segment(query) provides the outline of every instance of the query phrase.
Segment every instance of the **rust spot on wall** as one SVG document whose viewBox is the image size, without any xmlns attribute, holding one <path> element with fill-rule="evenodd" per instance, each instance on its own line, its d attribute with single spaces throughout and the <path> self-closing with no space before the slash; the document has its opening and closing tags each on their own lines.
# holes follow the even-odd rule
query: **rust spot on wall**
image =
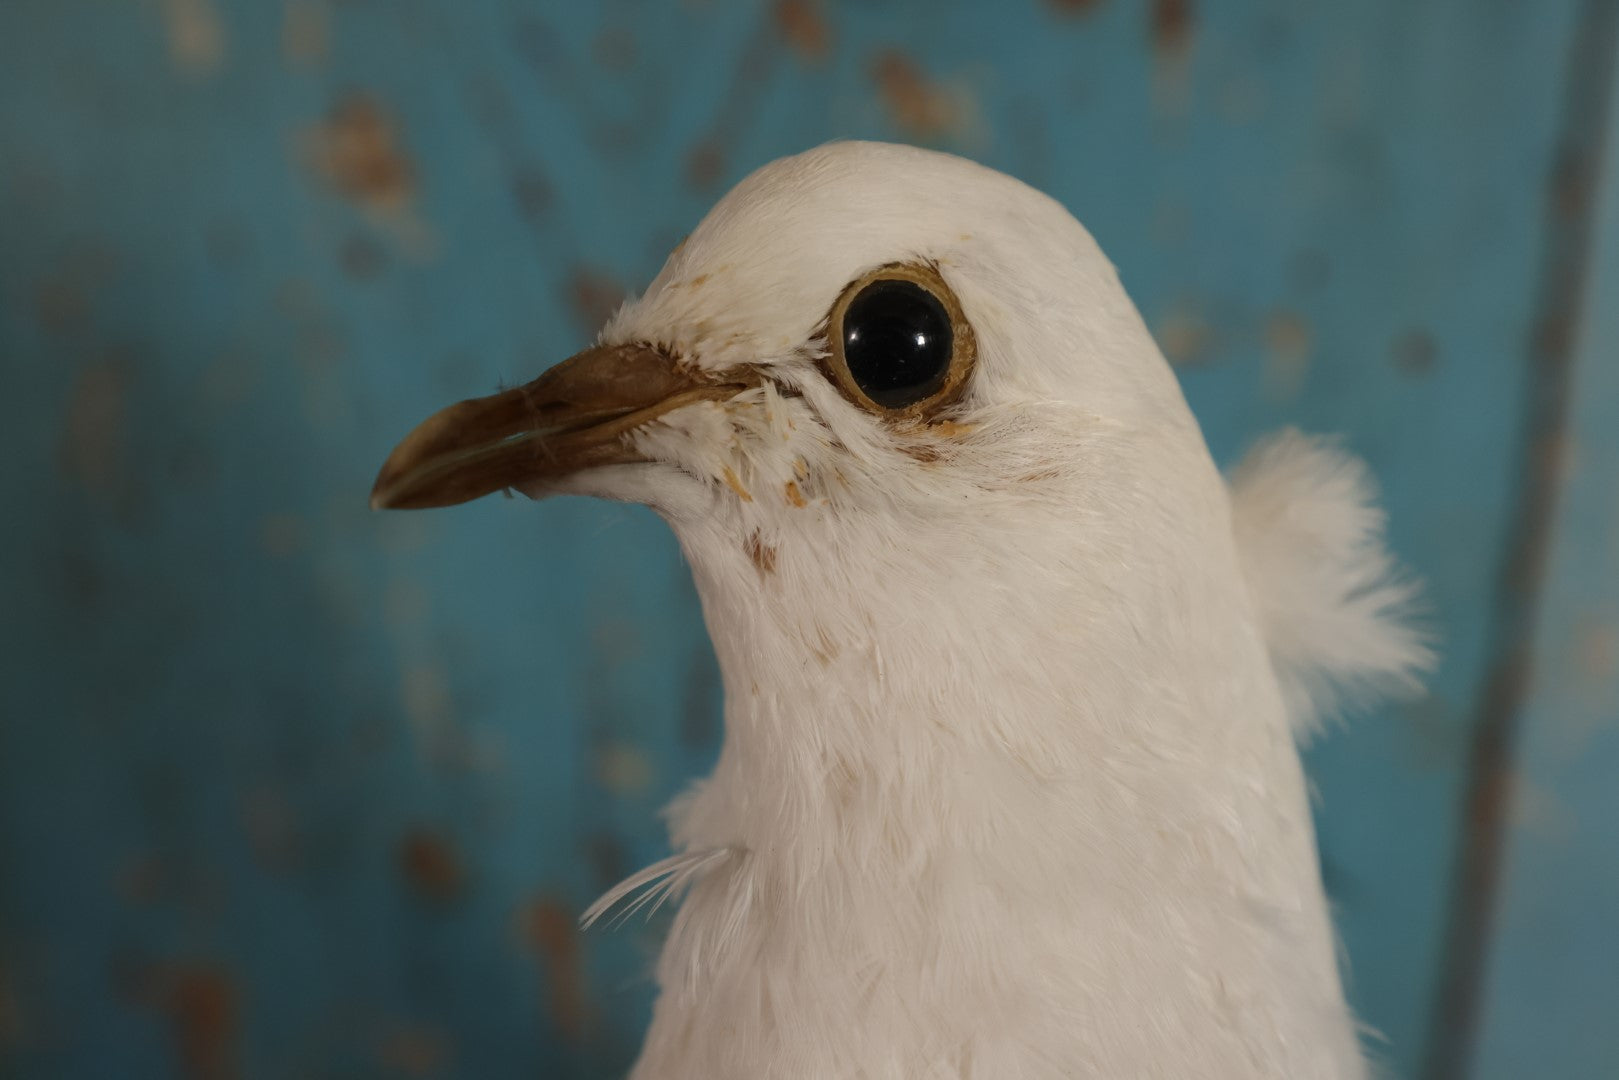
<svg viewBox="0 0 1619 1080">
<path fill-rule="evenodd" d="M 784 38 L 792 49 L 807 61 L 818 62 L 826 57 L 830 44 L 830 31 L 819 3 L 814 0 L 778 0 L 774 10 L 774 16 Z"/>
<path fill-rule="evenodd" d="M 922 138 L 936 136 L 950 130 L 959 120 L 958 111 L 947 94 L 928 80 L 921 68 L 907 55 L 895 48 L 879 53 L 871 65 L 871 75 L 883 102 L 896 124 L 910 136 Z"/>
<path fill-rule="evenodd" d="M 758 530 L 754 530 L 745 543 L 745 552 L 758 571 L 764 577 L 775 573 L 778 549 L 763 542 Z"/>
<path fill-rule="evenodd" d="M 1213 341 L 1213 330 L 1194 305 L 1183 302 L 1177 305 L 1165 316 L 1158 321 L 1154 332 L 1162 350 L 1171 364 L 1177 366 L 1191 366 L 1205 361 Z"/>
<path fill-rule="evenodd" d="M 288 0 L 284 14 L 282 30 L 282 51 L 287 60 L 297 66 L 311 66 L 319 64 L 326 59 L 330 48 L 330 30 L 326 5 L 320 0 Z"/>
<path fill-rule="evenodd" d="M 1298 313 L 1282 311 L 1273 314 L 1267 322 L 1265 335 L 1269 353 L 1264 372 L 1264 380 L 1270 393 L 1278 398 L 1289 399 L 1296 397 L 1301 390 L 1308 371 L 1313 336 L 1308 324 Z"/>
<path fill-rule="evenodd" d="M 686 158 L 685 177 L 689 186 L 699 192 L 709 191 L 718 183 L 725 170 L 725 163 L 723 151 L 716 139 L 706 138 L 693 145 Z"/>
<path fill-rule="evenodd" d="M 1192 40 L 1194 29 L 1194 20 L 1192 0 L 1152 0 L 1150 12 L 1150 29 L 1153 46 L 1162 54 L 1183 55 L 1188 49 Z"/>
<path fill-rule="evenodd" d="M 1619 668 L 1619 629 L 1610 623 L 1586 617 L 1578 622 L 1575 640 L 1574 657 L 1576 668 L 1583 679 L 1593 686 L 1602 687 L 1610 684 Z"/>
<path fill-rule="evenodd" d="M 411 1077 L 428 1077 L 442 1072 L 450 1063 L 451 1055 L 448 1040 L 444 1033 L 434 1028 L 419 1026 L 397 1028 L 385 1033 L 379 1041 L 376 1050 L 377 1061 L 385 1069 Z"/>
<path fill-rule="evenodd" d="M 581 328 L 591 333 L 596 332 L 620 306 L 627 295 L 626 291 L 616 280 L 604 273 L 587 266 L 578 266 L 573 269 L 567 285 L 567 297 L 571 308 Z"/>
<path fill-rule="evenodd" d="M 238 994 L 230 977 L 219 968 L 208 966 L 189 966 L 174 969 L 170 975 L 165 1003 L 183 1074 L 195 1080 L 227 1080 L 238 1075 L 235 1059 L 238 1034 Z"/>
<path fill-rule="evenodd" d="M 433 830 L 419 827 L 408 832 L 400 843 L 397 856 L 399 869 L 407 884 L 421 897 L 435 903 L 450 903 L 461 895 L 465 882 L 465 875 L 459 853 L 443 835 Z"/>
<path fill-rule="evenodd" d="M 211 74 L 223 64 L 226 48 L 224 25 L 213 0 L 163 0 L 163 12 L 166 26 L 170 58 L 175 68 L 188 75 L 197 76 Z"/>
<path fill-rule="evenodd" d="M 1048 5 L 1057 13 L 1064 16 L 1086 15 L 1092 13 L 1102 6 L 1103 0 L 1047 0 Z"/>
<path fill-rule="evenodd" d="M 1283 353 L 1294 354 L 1305 354 L 1310 348 L 1311 336 L 1308 324 L 1297 313 L 1282 311 L 1273 315 L 1267 323 L 1266 334 L 1267 343 L 1272 350 Z"/>
<path fill-rule="evenodd" d="M 630 796 L 644 793 L 652 784 L 655 772 L 652 762 L 642 750 L 633 744 L 619 740 L 607 742 L 599 748 L 596 758 L 597 779 L 606 790 L 618 796 Z"/>
<path fill-rule="evenodd" d="M 364 207 L 376 211 L 397 211 L 407 207 L 415 193 L 414 167 L 402 148 L 394 120 L 374 98 L 357 92 L 341 99 L 309 137 L 310 157 L 316 172 L 340 193 Z"/>
<path fill-rule="evenodd" d="M 1432 371 L 1438 360 L 1438 346 L 1432 335 L 1423 329 L 1413 329 L 1400 335 L 1393 344 L 1392 355 L 1396 368 L 1403 373 L 1415 376 L 1425 375 Z"/>
<path fill-rule="evenodd" d="M 1586 214 L 1593 198 L 1593 189 L 1596 181 L 1591 154 L 1572 147 L 1563 147 L 1554 162 L 1549 192 L 1553 217 L 1565 221 L 1576 221 Z"/>
<path fill-rule="evenodd" d="M 122 494 L 126 478 L 124 443 L 127 379 L 124 362 L 114 358 L 90 365 L 79 373 L 68 401 L 61 435 L 60 458 L 63 468 L 93 495 L 103 497 Z"/>
<path fill-rule="evenodd" d="M 576 919 L 562 903 L 552 898 L 541 897 L 532 901 L 519 911 L 518 928 L 522 940 L 540 962 L 541 973 L 547 982 L 550 1014 L 557 1029 L 565 1038 L 578 1042 L 584 1034 L 588 1023 L 587 996 Z"/>
</svg>

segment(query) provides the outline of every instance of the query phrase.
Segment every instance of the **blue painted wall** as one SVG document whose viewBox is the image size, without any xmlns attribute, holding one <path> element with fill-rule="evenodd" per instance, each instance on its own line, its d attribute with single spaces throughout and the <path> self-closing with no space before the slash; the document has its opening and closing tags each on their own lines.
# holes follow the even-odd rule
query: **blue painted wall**
<svg viewBox="0 0 1619 1080">
<path fill-rule="evenodd" d="M 1613 75 L 1619 20 L 1613 0 L 1372 0 L 1356 4 L 1174 1 L 541 3 L 534 0 L 10 0 L 0 7 L 0 502 L 9 512 L 0 536 L 0 1075 L 24 1077 L 608 1077 L 625 1067 L 645 1022 L 659 923 L 579 936 L 574 917 L 606 885 L 665 851 L 654 811 L 716 752 L 719 691 L 694 596 L 671 537 L 647 512 L 586 502 L 485 500 L 449 514 L 374 516 L 364 504 L 376 465 L 406 427 L 442 403 L 529 378 L 582 344 L 729 184 L 763 161 L 839 135 L 909 140 L 968 154 L 1049 190 L 1085 220 L 1122 269 L 1223 459 L 1280 423 L 1343 433 L 1383 479 L 1397 549 L 1427 580 L 1446 659 L 1423 701 L 1347 723 L 1312 751 L 1325 864 L 1351 962 L 1353 996 L 1395 1077 L 1619 1076 L 1619 798 L 1619 483 L 1619 325 L 1619 117 Z"/>
</svg>

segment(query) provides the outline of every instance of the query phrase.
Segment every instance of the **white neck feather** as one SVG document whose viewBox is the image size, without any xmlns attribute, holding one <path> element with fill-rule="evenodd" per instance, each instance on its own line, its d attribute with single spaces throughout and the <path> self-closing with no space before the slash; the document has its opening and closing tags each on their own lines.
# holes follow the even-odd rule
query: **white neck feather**
<svg viewBox="0 0 1619 1080">
<path fill-rule="evenodd" d="M 877 1077 L 1362 1077 L 1365 1071 L 1339 984 L 1302 775 L 1277 683 L 1237 566 L 1226 494 L 1191 427 L 1149 443 L 1099 424 L 1056 465 L 974 493 L 970 513 L 892 505 L 868 516 L 815 504 L 792 511 L 789 529 L 762 524 L 746 545 L 725 513 L 674 521 L 695 575 L 726 684 L 726 738 L 718 768 L 672 811 L 675 846 L 700 860 L 660 962 L 661 997 L 636 1078 Z"/>
</svg>

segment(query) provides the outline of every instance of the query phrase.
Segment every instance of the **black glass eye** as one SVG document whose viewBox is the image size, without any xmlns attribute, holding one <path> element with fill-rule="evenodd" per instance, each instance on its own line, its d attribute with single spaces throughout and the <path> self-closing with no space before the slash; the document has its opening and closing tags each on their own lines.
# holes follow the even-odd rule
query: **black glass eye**
<svg viewBox="0 0 1619 1080">
<path fill-rule="evenodd" d="M 950 375 L 954 346 L 951 316 L 939 299 L 922 286 L 910 280 L 882 279 L 871 282 L 849 301 L 842 318 L 842 353 L 851 381 L 872 402 L 886 409 L 899 409 L 923 401 L 943 388 Z"/>
</svg>

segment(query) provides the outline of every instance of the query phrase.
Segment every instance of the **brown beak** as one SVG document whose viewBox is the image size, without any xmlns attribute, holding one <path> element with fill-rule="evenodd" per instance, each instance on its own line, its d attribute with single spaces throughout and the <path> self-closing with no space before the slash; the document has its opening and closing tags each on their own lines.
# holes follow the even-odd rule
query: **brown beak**
<svg viewBox="0 0 1619 1080">
<path fill-rule="evenodd" d="M 678 365 L 667 353 L 647 344 L 593 347 L 575 355 L 529 383 L 491 396 L 461 402 L 437 412 L 409 434 L 390 454 L 377 477 L 371 497 L 372 509 L 415 509 L 459 504 L 508 487 L 565 476 L 587 467 L 643 460 L 623 436 L 630 430 L 673 409 L 698 401 L 726 399 L 749 385 L 746 381 L 721 382 L 707 379 Z"/>
</svg>

